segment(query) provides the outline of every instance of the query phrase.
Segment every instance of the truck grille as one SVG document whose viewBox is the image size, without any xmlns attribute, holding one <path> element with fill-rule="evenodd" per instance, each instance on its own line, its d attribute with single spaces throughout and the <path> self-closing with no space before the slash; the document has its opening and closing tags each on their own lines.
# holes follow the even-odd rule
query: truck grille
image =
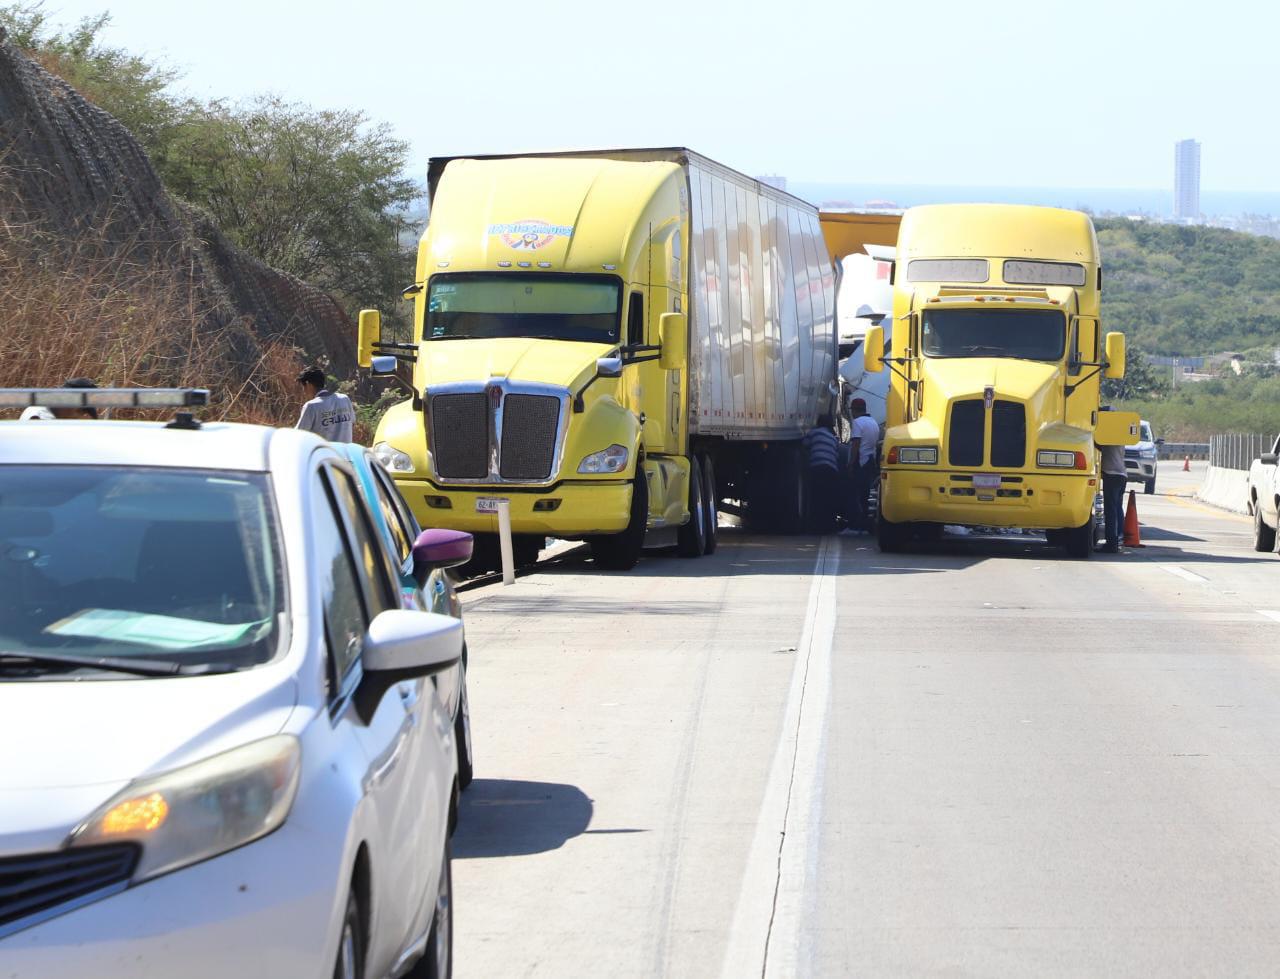
<svg viewBox="0 0 1280 979">
<path fill-rule="evenodd" d="M 1013 468 L 1022 468 L 1026 461 L 1026 424 L 1025 407 L 1021 403 L 997 400 L 993 403 L 991 433 L 991 463 L 992 467 Z"/>
<path fill-rule="evenodd" d="M 123 844 L 61 851 L 0 859 L 0 936 L 18 930 L 26 919 L 51 912 L 102 889 L 127 882 L 133 870 L 139 852 L 133 844 Z"/>
<path fill-rule="evenodd" d="M 951 422 L 949 430 L 948 458 L 950 465 L 962 467 L 977 467 L 982 465 L 984 456 L 984 442 L 985 410 L 982 400 L 964 400 L 953 402 L 951 409 Z"/>
<path fill-rule="evenodd" d="M 505 397 L 503 404 L 500 474 L 503 479 L 541 481 L 549 478 L 552 472 L 561 402 L 559 398 L 549 396 L 511 393 Z"/>
<path fill-rule="evenodd" d="M 489 473 L 489 422 L 488 399 L 484 392 L 434 395 L 430 399 L 430 418 L 434 466 L 439 477 L 451 479 L 484 479 Z"/>
</svg>

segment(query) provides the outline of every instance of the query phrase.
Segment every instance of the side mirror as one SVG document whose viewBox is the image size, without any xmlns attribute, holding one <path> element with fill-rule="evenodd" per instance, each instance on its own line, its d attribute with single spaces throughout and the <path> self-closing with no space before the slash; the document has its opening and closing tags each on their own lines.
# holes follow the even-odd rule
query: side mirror
<svg viewBox="0 0 1280 979">
<path fill-rule="evenodd" d="M 661 315 L 659 328 L 660 332 L 660 345 L 659 366 L 664 370 L 677 370 L 685 366 L 687 347 L 687 320 L 683 313 L 668 312 Z"/>
<path fill-rule="evenodd" d="M 596 366 L 596 370 L 597 376 L 604 378 L 619 378 L 622 374 L 622 368 L 623 366 L 621 357 L 606 357 L 597 359 Z"/>
<path fill-rule="evenodd" d="M 882 326 L 868 326 L 863 344 L 864 369 L 869 372 L 879 373 L 883 371 L 884 367 L 882 360 L 884 348 L 884 335 Z"/>
<path fill-rule="evenodd" d="M 1155 439 L 1155 443 L 1158 447 L 1164 445 L 1166 440 L 1162 437 Z"/>
<path fill-rule="evenodd" d="M 397 683 L 433 675 L 456 665 L 461 658 L 464 638 L 462 621 L 446 615 L 402 609 L 382 611 L 370 624 L 364 638 L 362 658 L 364 677 L 354 699 L 357 712 L 362 721 L 369 724 L 387 690 Z"/>
<path fill-rule="evenodd" d="M 1259 460 L 1263 465 L 1276 465 L 1277 461 L 1280 457 L 1275 453 L 1264 453 L 1260 455 Z"/>
<path fill-rule="evenodd" d="M 1108 332 L 1105 338 L 1105 344 L 1106 366 L 1102 375 L 1108 379 L 1122 379 L 1125 375 L 1126 347 L 1125 334 L 1117 332 Z"/>
<path fill-rule="evenodd" d="M 413 545 L 412 552 L 414 576 L 421 588 L 433 570 L 458 566 L 470 560 L 473 552 L 473 538 L 470 533 L 447 529 L 431 529 L 422 531 Z"/>
<path fill-rule="evenodd" d="M 381 320 L 379 310 L 365 309 L 358 314 L 358 365 L 363 368 L 369 368 L 372 364 L 374 344 L 381 340 Z"/>
<path fill-rule="evenodd" d="M 395 375 L 398 361 L 394 356 L 388 355 L 380 355 L 371 357 L 371 373 L 375 376 L 391 376 Z"/>
</svg>

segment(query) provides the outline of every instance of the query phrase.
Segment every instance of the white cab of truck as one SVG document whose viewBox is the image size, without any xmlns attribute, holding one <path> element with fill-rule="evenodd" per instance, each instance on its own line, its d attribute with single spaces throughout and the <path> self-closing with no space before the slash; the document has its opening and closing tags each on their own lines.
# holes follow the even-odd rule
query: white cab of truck
<svg viewBox="0 0 1280 979">
<path fill-rule="evenodd" d="M 1259 552 L 1277 552 L 1277 530 L 1280 507 L 1280 468 L 1277 463 L 1280 452 L 1280 435 L 1270 450 L 1252 462 L 1249 477 L 1249 493 L 1248 508 L 1254 520 L 1254 549 Z"/>
</svg>

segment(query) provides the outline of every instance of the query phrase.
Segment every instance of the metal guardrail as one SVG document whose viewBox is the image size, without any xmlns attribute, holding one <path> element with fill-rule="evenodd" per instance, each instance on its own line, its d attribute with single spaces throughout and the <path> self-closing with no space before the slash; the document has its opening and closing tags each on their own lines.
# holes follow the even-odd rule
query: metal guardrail
<svg viewBox="0 0 1280 979">
<path fill-rule="evenodd" d="M 1180 460 L 1188 457 L 1194 460 L 1208 460 L 1210 453 L 1210 442 L 1197 443 L 1165 442 L 1159 449 L 1159 456 L 1163 459 Z"/>
<path fill-rule="evenodd" d="M 1219 435 L 1211 436 L 1209 446 L 1209 465 L 1219 468 L 1242 470 L 1249 470 L 1253 461 L 1263 453 L 1270 451 L 1278 437 L 1274 434 L 1238 433 L 1226 433 Z M 1171 456 L 1177 453 L 1168 452 Z M 1169 445 L 1164 447 L 1167 452 Z"/>
</svg>

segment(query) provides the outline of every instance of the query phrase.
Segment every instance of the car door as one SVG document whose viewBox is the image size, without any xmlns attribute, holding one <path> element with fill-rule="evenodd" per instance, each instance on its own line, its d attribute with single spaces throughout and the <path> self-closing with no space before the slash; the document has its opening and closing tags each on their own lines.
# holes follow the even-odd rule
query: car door
<svg viewBox="0 0 1280 979">
<path fill-rule="evenodd" d="M 424 824 L 425 814 L 442 811 L 440 775 L 422 741 L 439 736 L 423 708 L 425 680 L 402 683 L 389 690 L 366 720 L 358 715 L 351 697 L 361 678 L 360 643 L 371 619 L 382 611 L 399 606 L 398 591 L 350 474 L 328 463 L 313 473 L 313 542 L 317 550 L 330 663 L 330 688 L 334 695 L 334 724 L 358 744 L 369 766 L 363 781 L 377 836 L 369 841 L 372 877 L 368 974 L 383 974 L 412 940 L 429 873 Z"/>
</svg>

